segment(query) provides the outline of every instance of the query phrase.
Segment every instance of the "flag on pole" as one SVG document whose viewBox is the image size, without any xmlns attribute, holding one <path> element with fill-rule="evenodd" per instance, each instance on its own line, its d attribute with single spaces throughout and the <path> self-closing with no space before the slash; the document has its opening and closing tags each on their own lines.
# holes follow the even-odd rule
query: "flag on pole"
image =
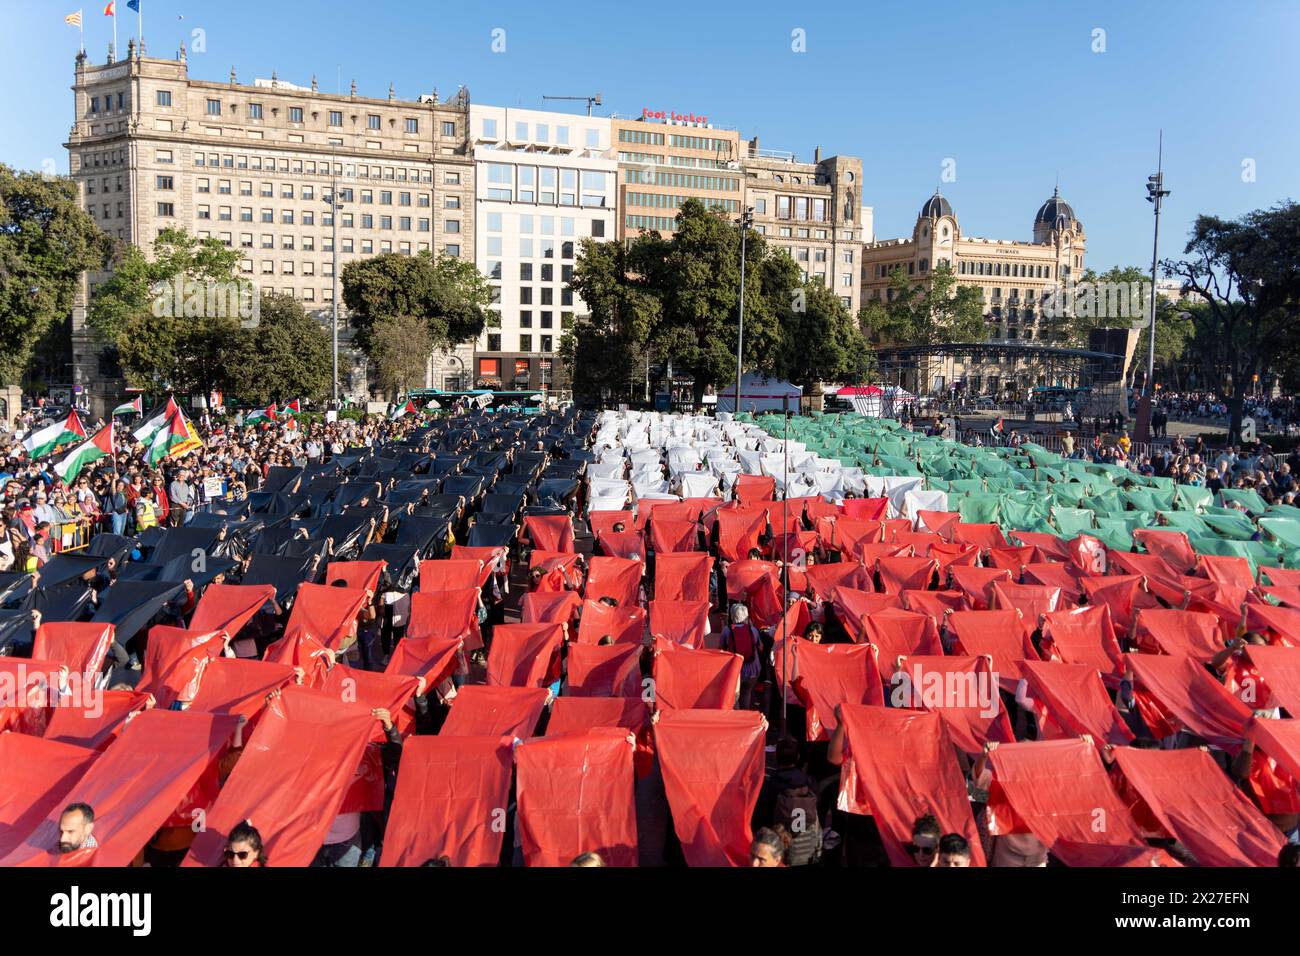
<svg viewBox="0 0 1300 956">
<path fill-rule="evenodd" d="M 142 398 L 138 396 L 130 402 L 117 406 L 113 411 L 111 417 L 115 417 L 119 415 L 134 414 L 142 414 Z"/>
<path fill-rule="evenodd" d="M 173 397 L 169 397 L 167 404 L 161 412 L 151 417 L 132 433 L 135 440 L 144 445 L 149 446 L 158 430 L 164 427 L 172 413 L 177 407 Z"/>
<path fill-rule="evenodd" d="M 249 414 L 245 419 L 245 424 L 251 424 L 266 421 L 273 421 L 277 420 L 277 405 L 273 403 L 265 409 L 260 409 Z"/>
<path fill-rule="evenodd" d="M 106 6 L 104 10 L 104 15 L 115 17 L 115 4 L 114 0 L 111 0 Z"/>
<path fill-rule="evenodd" d="M 146 456 L 148 462 L 151 466 L 155 466 L 164 459 L 180 455 L 201 444 L 179 406 L 172 402 L 172 412 L 165 425 L 155 433 Z"/>
<path fill-rule="evenodd" d="M 63 422 L 54 422 L 26 437 L 23 443 L 31 458 L 35 460 L 56 450 L 61 446 L 86 439 L 86 433 L 74 409 Z"/>
<path fill-rule="evenodd" d="M 418 410 L 411 400 L 409 400 L 391 415 L 390 420 L 395 421 L 403 417 L 408 414 L 417 414 Z"/>
<path fill-rule="evenodd" d="M 1000 416 L 999 418 L 990 429 L 990 434 L 997 436 L 1001 436 L 1004 431 L 1004 419 Z"/>
<path fill-rule="evenodd" d="M 85 466 L 101 458 L 111 456 L 114 451 L 114 436 L 112 420 L 102 428 L 89 440 L 73 448 L 71 452 L 54 466 L 54 470 L 65 483 L 71 484 Z"/>
<path fill-rule="evenodd" d="M 284 415 L 295 415 L 301 413 L 300 403 L 300 399 L 296 399 L 284 407 Z"/>
<path fill-rule="evenodd" d="M 81 28 L 82 26 L 82 10 L 79 10 L 66 16 L 65 17 L 65 23 Z"/>
</svg>

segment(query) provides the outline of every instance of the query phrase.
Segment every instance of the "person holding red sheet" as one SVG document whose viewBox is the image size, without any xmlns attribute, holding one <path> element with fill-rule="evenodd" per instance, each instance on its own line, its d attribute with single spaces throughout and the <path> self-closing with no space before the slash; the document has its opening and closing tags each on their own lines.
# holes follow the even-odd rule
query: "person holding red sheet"
<svg viewBox="0 0 1300 956">
<path fill-rule="evenodd" d="M 267 867 L 269 862 L 259 831 L 249 823 L 245 822 L 234 827 L 228 836 L 226 846 L 223 852 L 223 866 L 233 868 Z"/>
<path fill-rule="evenodd" d="M 741 656 L 742 662 L 740 694 L 738 708 L 743 710 L 752 709 L 754 689 L 761 670 L 762 640 L 760 632 L 749 620 L 748 608 L 742 603 L 734 603 L 729 611 L 730 623 L 723 631 L 721 637 L 722 649 Z"/>
<path fill-rule="evenodd" d="M 757 831 L 751 844 L 750 867 L 787 867 L 788 837 L 772 828 L 764 827 Z"/>
<path fill-rule="evenodd" d="M 971 867 L 971 854 L 969 842 L 959 834 L 951 833 L 945 835 L 940 839 L 938 857 L 936 867 Z"/>
<path fill-rule="evenodd" d="M 67 854 L 80 850 L 98 847 L 98 843 L 93 833 L 95 818 L 93 809 L 85 803 L 75 802 L 68 805 L 60 816 L 58 825 L 59 833 L 58 849 L 60 853 Z"/>
</svg>

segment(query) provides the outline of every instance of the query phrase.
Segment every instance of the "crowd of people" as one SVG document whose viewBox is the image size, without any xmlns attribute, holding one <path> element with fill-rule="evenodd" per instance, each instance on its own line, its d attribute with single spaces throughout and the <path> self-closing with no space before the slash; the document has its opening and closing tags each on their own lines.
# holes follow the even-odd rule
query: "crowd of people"
<svg viewBox="0 0 1300 956">
<path fill-rule="evenodd" d="M 548 702 L 578 696 L 641 697 L 659 714 L 625 724 L 638 741 L 635 847 L 566 846 L 571 866 L 640 864 L 1014 866 L 1075 865 L 1086 855 L 1049 841 L 1033 819 L 999 827 L 990 806 L 1000 748 L 1060 737 L 1073 722 L 1024 675 L 995 691 L 992 723 L 943 712 L 966 815 L 918 810 L 899 834 L 843 772 L 855 749 L 850 709 L 885 705 L 908 659 L 976 660 L 981 652 L 956 621 L 1018 608 L 1024 660 L 1063 660 L 1053 634 L 1054 616 L 1102 606 L 1108 615 L 1093 638 L 1128 656 L 1152 650 L 1140 616 L 1149 610 L 1187 610 L 1157 588 L 1119 596 L 1095 590 L 1085 568 L 1061 548 L 887 497 L 877 498 L 852 470 L 802 474 L 825 492 L 780 502 L 784 489 L 761 463 L 783 447 L 753 425 L 698 419 L 553 413 L 528 418 L 462 410 L 435 420 L 419 415 L 296 425 L 292 420 L 204 428 L 201 448 L 151 466 L 124 428 L 114 452 L 65 484 L 13 444 L 2 459 L 10 576 L 31 572 L 35 584 L 17 607 L 34 610 L 30 644 L 15 630 L 0 651 L 22 659 L 42 645 L 39 592 L 41 572 L 59 559 L 71 524 L 107 542 L 82 578 L 97 596 L 65 620 L 98 620 L 125 568 L 155 566 L 172 529 L 213 528 L 212 553 L 228 559 L 206 575 L 193 574 L 153 613 L 129 617 L 96 667 L 101 685 L 148 698 L 140 707 L 187 711 L 201 698 L 204 670 L 161 673 L 158 627 L 189 628 L 214 586 L 266 586 L 253 569 L 260 554 L 301 560 L 288 585 L 207 644 L 214 657 L 291 665 L 293 686 L 328 688 L 333 669 L 419 677 L 404 698 L 372 707 L 382 799 L 336 809 L 311 862 L 319 866 L 371 866 L 412 845 L 427 866 L 468 865 L 462 851 L 427 833 L 394 833 L 403 758 L 412 738 L 439 734 L 477 685 L 544 688 Z M 1296 865 L 1300 790 L 1284 756 L 1258 748 L 1254 735 L 1226 741 L 1183 719 L 1116 655 L 1103 701 L 1116 723 L 1097 751 L 1142 840 L 1123 851 L 1192 863 L 1203 850 L 1123 774 L 1115 750 L 1209 748 L 1218 768 L 1249 800 L 1261 841 L 1283 865 Z M 671 725 L 674 707 L 761 713 L 760 765 L 745 815 L 707 847 L 681 826 L 691 813 L 672 762 L 684 758 L 653 745 L 659 720 Z M 1196 450 L 1176 442 L 1166 454 L 1130 466 L 1213 488 L 1252 487 L 1278 501 L 1294 501 L 1294 461 L 1256 449 Z M 1264 682 L 1250 647 L 1300 639 L 1286 624 L 1245 614 L 1261 582 L 1235 580 L 1243 615 L 1216 623 L 1197 670 L 1240 697 L 1245 676 Z M 312 582 L 350 589 L 367 558 L 382 565 L 334 631 L 296 628 Z M 247 819 L 220 835 L 222 866 L 275 865 L 278 820 Z M 134 857 L 138 864 L 172 866 L 202 853 L 193 828 L 168 815 Z M 441 573 L 477 560 L 469 610 L 439 604 L 437 625 L 418 624 L 416 605 Z M 76 798 L 58 813 L 58 853 L 96 851 L 113 835 L 96 828 L 96 808 Z M 512 798 L 498 861 L 515 865 L 547 857 L 521 795 Z M 851 688 L 816 683 L 823 650 L 875 649 Z M 401 670 L 427 625 L 461 646 L 448 667 Z M 236 773 L 261 711 L 246 716 L 215 764 L 220 784 Z M 513 627 L 557 625 L 556 639 L 515 658 Z M 618 662 L 619 676 L 593 692 L 586 654 Z M 1170 573 L 1188 588 L 1211 584 L 1219 568 L 1197 563 Z M 670 563 L 682 554 L 702 560 L 694 594 Z M 1254 719 L 1280 719 L 1286 703 L 1256 699 Z M 534 714 L 517 735 L 545 734 L 547 714 Z M 208 816 L 215 817 L 224 792 L 218 784 Z M 906 793 L 902 803 L 925 804 L 926 793 Z M 609 568 L 633 578 L 611 585 Z"/>
</svg>

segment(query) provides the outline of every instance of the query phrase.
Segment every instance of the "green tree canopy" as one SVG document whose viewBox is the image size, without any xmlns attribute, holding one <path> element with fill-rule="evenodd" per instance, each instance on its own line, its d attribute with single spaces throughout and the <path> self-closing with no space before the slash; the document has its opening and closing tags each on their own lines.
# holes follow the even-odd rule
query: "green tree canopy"
<svg viewBox="0 0 1300 956">
<path fill-rule="evenodd" d="M 410 315 L 379 319 L 372 327 L 370 333 L 370 354 L 377 382 L 382 389 L 394 396 L 424 382 L 428 357 L 433 352 L 433 342 L 426 322 Z"/>
<path fill-rule="evenodd" d="M 1243 401 L 1256 375 L 1281 366 L 1298 353 L 1296 323 L 1300 298 L 1300 205 L 1289 201 L 1230 220 L 1202 214 L 1194 224 L 1182 259 L 1164 262 L 1165 273 L 1183 280 L 1184 293 L 1200 300 L 1206 308 L 1190 311 L 1198 345 L 1196 352 L 1210 382 L 1228 396 L 1230 437 L 1239 434 Z"/>
<path fill-rule="evenodd" d="M 860 310 L 859 319 L 863 332 L 872 343 L 882 345 L 933 345 L 943 343 L 964 343 L 985 341 L 990 334 L 984 319 L 983 295 L 977 287 L 958 285 L 956 275 L 948 264 L 943 263 L 932 269 L 927 280 L 917 281 L 908 277 L 901 268 L 892 269 L 885 301 L 871 300 Z"/>
<path fill-rule="evenodd" d="M 372 327 L 381 320 L 405 315 L 426 322 L 433 347 L 451 347 L 475 338 L 483 331 L 492 315 L 485 307 L 492 301 L 492 288 L 473 263 L 443 253 L 435 258 L 430 252 L 424 252 L 414 256 L 389 253 L 346 264 L 342 272 L 343 300 L 349 310 L 358 345 L 370 355 Z"/>
<path fill-rule="evenodd" d="M 292 401 L 295 397 L 311 401 L 325 400 L 332 392 L 332 342 L 327 330 L 292 297 L 274 293 L 260 298 L 258 325 L 254 328 L 240 329 L 230 371 L 230 382 L 233 393 L 249 403 L 263 405 L 273 401 Z"/>
<path fill-rule="evenodd" d="M 70 315 L 83 272 L 102 269 L 111 257 L 114 243 L 78 204 L 77 186 L 70 178 L 16 171 L 0 163 L 0 382 L 11 384 L 18 382 L 37 341 L 50 327 Z"/>
</svg>

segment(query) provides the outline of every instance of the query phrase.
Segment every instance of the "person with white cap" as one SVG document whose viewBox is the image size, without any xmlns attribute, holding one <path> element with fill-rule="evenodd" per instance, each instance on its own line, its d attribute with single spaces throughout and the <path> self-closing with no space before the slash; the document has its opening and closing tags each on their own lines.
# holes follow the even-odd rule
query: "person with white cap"
<svg viewBox="0 0 1300 956">
<path fill-rule="evenodd" d="M 761 638 L 758 630 L 749 620 L 749 611 L 744 603 L 731 604 L 729 615 L 730 623 L 721 633 L 721 647 L 742 657 L 742 666 L 739 698 L 737 706 L 741 709 L 751 709 L 754 688 L 761 670 Z"/>
</svg>

